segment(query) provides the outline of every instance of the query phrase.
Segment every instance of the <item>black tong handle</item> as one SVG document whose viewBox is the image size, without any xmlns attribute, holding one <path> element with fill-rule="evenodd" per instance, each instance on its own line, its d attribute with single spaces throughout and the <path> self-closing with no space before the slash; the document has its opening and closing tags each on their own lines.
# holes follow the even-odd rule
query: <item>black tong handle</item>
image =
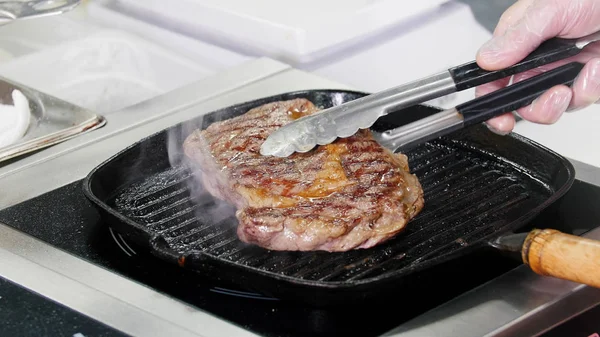
<svg viewBox="0 0 600 337">
<path fill-rule="evenodd" d="M 582 50 L 577 44 L 579 39 L 569 39 L 553 38 L 544 42 L 534 51 L 521 61 L 510 67 L 495 71 L 488 71 L 484 70 L 477 65 L 476 60 L 456 67 L 448 69 L 451 75 L 458 91 L 461 91 L 510 76 L 576 55 Z"/>
<path fill-rule="evenodd" d="M 525 80 L 506 87 L 457 106 L 456 110 L 463 115 L 465 126 L 481 123 L 489 119 L 518 109 L 527 106 L 549 89 L 557 85 L 565 85 L 570 86 L 581 71 L 584 65 L 577 62 L 573 62 Z"/>
</svg>

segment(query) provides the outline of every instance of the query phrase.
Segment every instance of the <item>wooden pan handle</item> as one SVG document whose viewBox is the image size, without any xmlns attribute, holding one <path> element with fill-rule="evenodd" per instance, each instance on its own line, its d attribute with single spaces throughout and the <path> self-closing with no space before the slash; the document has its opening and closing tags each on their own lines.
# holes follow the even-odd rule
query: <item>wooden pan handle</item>
<svg viewBox="0 0 600 337">
<path fill-rule="evenodd" d="M 593 240 L 573 235 L 562 233 L 556 230 L 548 229 L 541 230 L 534 229 L 529 234 L 525 240 L 522 249 L 522 256 L 524 263 L 528 264 L 533 271 L 540 275 L 549 276 L 576 282 L 594 287 L 600 288 L 600 241 Z"/>
</svg>

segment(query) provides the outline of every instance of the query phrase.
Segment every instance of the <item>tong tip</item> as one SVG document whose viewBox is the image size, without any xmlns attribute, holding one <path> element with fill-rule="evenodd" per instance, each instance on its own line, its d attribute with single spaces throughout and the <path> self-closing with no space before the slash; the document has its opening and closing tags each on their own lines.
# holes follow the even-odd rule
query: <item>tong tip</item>
<svg viewBox="0 0 600 337">
<path fill-rule="evenodd" d="M 260 148 L 260 155 L 265 156 L 287 157 L 295 152 L 295 146 L 287 139 L 286 135 L 280 132 L 276 131 L 268 137 L 263 143 Z"/>
</svg>

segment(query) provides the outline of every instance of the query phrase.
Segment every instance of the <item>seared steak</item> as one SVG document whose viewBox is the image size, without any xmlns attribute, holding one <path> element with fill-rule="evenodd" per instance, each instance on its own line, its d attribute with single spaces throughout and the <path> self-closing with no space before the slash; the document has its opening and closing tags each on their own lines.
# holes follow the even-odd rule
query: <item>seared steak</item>
<svg viewBox="0 0 600 337">
<path fill-rule="evenodd" d="M 204 186 L 211 194 L 236 206 L 239 223 L 237 231 L 240 240 L 272 250 L 310 250 L 343 251 L 359 248 L 368 248 L 385 241 L 402 231 L 410 220 L 423 209 L 424 201 L 422 188 L 416 177 L 410 173 L 406 155 L 395 154 L 380 146 L 372 137 L 369 130 L 362 130 L 351 137 L 337 140 L 329 145 L 320 146 L 307 153 L 296 153 L 286 158 L 260 156 L 260 146 L 271 132 L 296 118 L 316 112 L 317 108 L 307 99 L 295 99 L 267 104 L 250 110 L 243 115 L 211 124 L 207 129 L 194 131 L 184 142 L 184 152 L 201 168 Z"/>
</svg>

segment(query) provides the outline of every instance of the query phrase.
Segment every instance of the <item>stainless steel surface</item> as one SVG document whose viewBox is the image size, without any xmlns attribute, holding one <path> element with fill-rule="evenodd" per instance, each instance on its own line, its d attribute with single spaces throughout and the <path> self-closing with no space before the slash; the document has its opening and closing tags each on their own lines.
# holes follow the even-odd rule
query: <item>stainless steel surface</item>
<svg viewBox="0 0 600 337">
<path fill-rule="evenodd" d="M 20 1 L 14 0 L 12 1 L 0 1 L 0 25 L 11 23 L 15 20 L 28 19 L 60 14 L 74 9 L 82 0 L 40 0 Z"/>
<path fill-rule="evenodd" d="M 0 275 L 52 300 L 56 301 L 83 314 L 133 336 L 251 336 L 255 335 L 238 327 L 130 280 L 68 254 L 0 223 Z"/>
<path fill-rule="evenodd" d="M 577 39 L 576 45 L 579 49 L 583 49 L 584 48 L 588 45 L 592 43 L 600 40 L 600 32 L 596 32 L 581 38 Z"/>
<path fill-rule="evenodd" d="M 462 128 L 464 120 L 462 115 L 455 109 L 449 109 L 433 115 L 416 121 L 406 125 L 381 133 L 373 133 L 375 139 L 379 142 L 381 146 L 385 147 L 395 152 L 400 148 L 407 149 L 412 146 L 417 145 L 425 141 L 431 140 L 456 130 Z"/>
<path fill-rule="evenodd" d="M 522 248 L 528 234 L 529 233 L 519 233 L 517 234 L 504 235 L 496 239 L 490 243 L 491 246 L 502 250 L 516 253 L 521 254 Z"/>
<path fill-rule="evenodd" d="M 576 178 L 579 180 L 595 186 L 600 186 L 600 168 L 569 158 L 569 161 L 574 165 L 576 172 Z"/>
<path fill-rule="evenodd" d="M 0 191 L 11 191 L 0 195 L 0 209 L 31 198 L 82 178 L 94 167 L 120 150 L 146 136 L 179 122 L 229 105 L 279 93 L 297 90 L 330 88 L 353 89 L 288 67 L 277 62 L 262 59 L 165 95 L 120 113 L 113 114 L 106 127 L 70 140 L 27 158 L 16 166 L 0 169 Z M 140 284 L 128 280 L 0 224 L 0 275 L 106 324 L 138 336 L 247 336 L 251 334 L 200 310 L 162 295 Z M 600 302 L 600 293 L 595 289 L 556 279 L 538 276 L 524 265 L 421 316 L 384 335 L 390 336 L 532 336 L 545 329 L 551 324 L 572 316 Z M 600 169 L 573 160 L 578 179 L 600 187 Z M 585 236 L 600 237 L 600 230 L 596 230 Z"/>
<path fill-rule="evenodd" d="M 13 104 L 11 94 L 15 89 L 20 91 L 28 100 L 31 113 L 31 117 L 29 127 L 25 135 L 17 143 L 4 147 L 0 147 L 0 163 L 7 160 L 54 145 L 81 134 L 102 127 L 106 122 L 104 118 L 90 111 L 4 78 L 0 78 L 0 104 Z"/>
<path fill-rule="evenodd" d="M 324 110 L 319 113 L 299 119 L 280 128 L 271 134 L 263 144 L 260 150 L 263 155 L 286 157 L 295 152 L 306 152 L 318 145 L 328 144 L 339 137 L 344 138 L 353 135 L 360 129 L 368 128 L 374 124 L 378 118 L 390 112 L 452 93 L 456 91 L 455 84 L 449 72 L 445 71 L 441 73 L 363 97 L 335 107 Z"/>
</svg>

